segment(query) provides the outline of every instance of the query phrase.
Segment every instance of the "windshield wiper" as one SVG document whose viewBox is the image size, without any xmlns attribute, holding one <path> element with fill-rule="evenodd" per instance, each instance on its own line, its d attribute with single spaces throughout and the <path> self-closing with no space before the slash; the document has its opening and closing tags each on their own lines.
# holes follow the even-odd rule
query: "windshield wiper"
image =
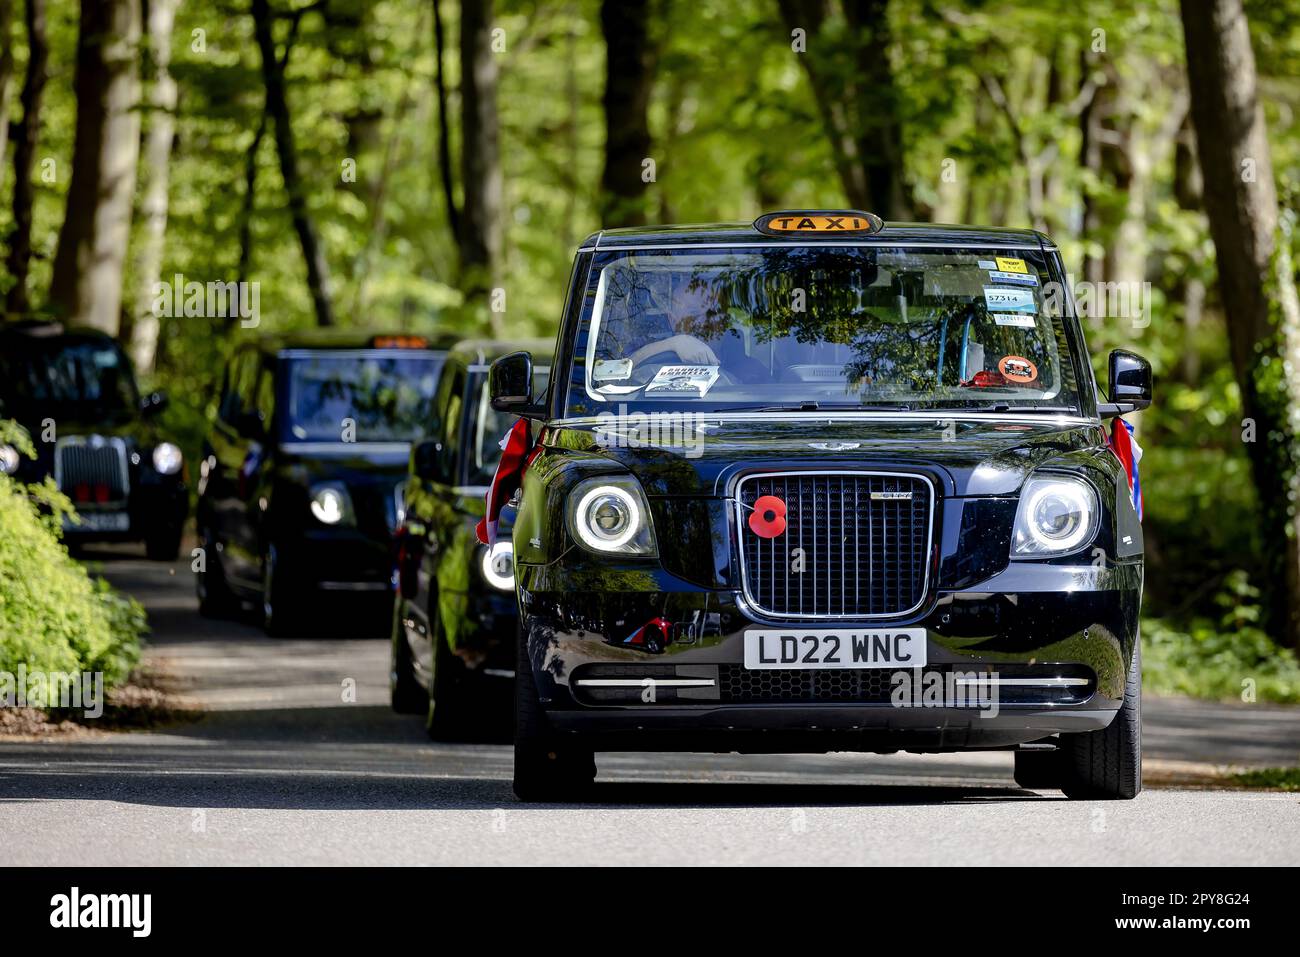
<svg viewBox="0 0 1300 957">
<path fill-rule="evenodd" d="M 1015 413 L 1078 414 L 1075 409 L 1064 407 L 1055 407 L 1024 405 L 1015 405 L 1000 402 L 995 404 L 986 411 L 996 412 Z M 970 411 L 985 411 L 980 409 L 974 409 Z"/>
<path fill-rule="evenodd" d="M 911 407 L 907 405 L 870 405 L 859 403 L 821 403 L 809 400 L 796 404 L 767 406 L 756 408 L 744 408 L 720 411 L 794 412 L 845 411 L 874 411 L 897 412 L 911 411 Z"/>
</svg>

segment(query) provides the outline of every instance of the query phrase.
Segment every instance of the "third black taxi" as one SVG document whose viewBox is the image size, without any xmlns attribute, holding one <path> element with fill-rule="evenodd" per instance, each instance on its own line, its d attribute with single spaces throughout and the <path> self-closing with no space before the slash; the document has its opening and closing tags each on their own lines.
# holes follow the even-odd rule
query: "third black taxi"
<svg viewBox="0 0 1300 957">
<path fill-rule="evenodd" d="M 1109 396 L 1100 395 L 1058 248 L 1042 233 L 1024 230 L 886 223 L 863 211 L 799 211 L 766 215 L 752 224 L 604 231 L 578 249 L 547 396 L 530 395 L 528 354 L 498 359 L 491 372 L 493 405 L 543 425 L 528 461 L 512 541 L 521 620 L 517 670 L 515 790 L 525 800 L 569 795 L 593 780 L 595 752 L 630 749 L 763 752 L 1016 750 L 1016 780 L 1083 798 L 1132 798 L 1140 788 L 1138 615 L 1143 579 L 1143 537 L 1131 478 L 1112 433 L 1126 428 L 1117 417 L 1150 404 L 1151 371 L 1144 359 L 1120 350 L 1109 356 Z"/>
<path fill-rule="evenodd" d="M 366 336 L 360 333 L 324 331 L 291 338 L 271 338 L 239 347 L 228 366 L 218 411 L 207 440 L 200 469 L 197 528 L 204 559 L 196 579 L 202 613 L 222 615 L 244 602 L 260 607 L 267 632 L 280 635 L 305 626 L 304 619 L 331 596 L 352 607 L 369 595 L 377 605 L 389 601 L 393 535 L 405 513 L 402 492 L 411 443 L 423 434 L 431 417 L 437 380 L 450 342 L 403 334 Z"/>
</svg>

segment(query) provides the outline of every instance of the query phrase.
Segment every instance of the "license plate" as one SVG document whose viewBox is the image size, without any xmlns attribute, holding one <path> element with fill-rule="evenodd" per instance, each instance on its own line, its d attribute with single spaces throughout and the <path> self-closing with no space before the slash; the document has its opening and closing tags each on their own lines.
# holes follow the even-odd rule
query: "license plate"
<svg viewBox="0 0 1300 957">
<path fill-rule="evenodd" d="M 111 512 L 109 513 L 79 513 L 80 524 L 75 524 L 65 519 L 64 528 L 72 531 L 111 532 L 120 532 L 129 530 L 129 514 L 124 512 Z"/>
<path fill-rule="evenodd" d="M 921 628 L 877 629 L 796 629 L 754 629 L 745 631 L 745 668 L 752 669 L 918 668 L 927 664 L 926 630 Z"/>
</svg>

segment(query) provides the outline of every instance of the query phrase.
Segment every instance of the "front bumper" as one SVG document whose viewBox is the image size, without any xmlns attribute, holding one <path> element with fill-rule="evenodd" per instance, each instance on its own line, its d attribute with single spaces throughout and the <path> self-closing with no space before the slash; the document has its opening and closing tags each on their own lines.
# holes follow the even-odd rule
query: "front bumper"
<svg viewBox="0 0 1300 957">
<path fill-rule="evenodd" d="M 354 527 L 322 527 L 305 530 L 297 535 L 283 534 L 275 540 L 277 572 L 281 582 L 302 590 L 345 595 L 381 594 L 391 596 L 392 546 L 388 539 L 379 539 Z"/>
<path fill-rule="evenodd" d="M 969 590 L 939 591 L 911 618 L 849 625 L 856 628 L 923 627 L 927 635 L 927 675 L 1086 676 L 1088 683 L 1065 692 L 1017 686 L 998 691 L 994 700 L 895 693 L 901 679 L 876 669 L 826 671 L 814 677 L 791 671 L 750 672 L 744 669 L 744 631 L 750 627 L 837 628 L 847 623 L 822 621 L 793 624 L 763 620 L 735 592 L 703 590 L 661 571 L 643 573 L 646 590 L 564 590 L 565 575 L 558 566 L 520 566 L 520 592 L 528 653 L 542 705 L 556 730 L 600 737 L 603 749 L 806 751 L 841 750 L 946 750 L 1007 747 L 1049 736 L 1105 728 L 1122 702 L 1124 683 L 1135 647 L 1142 578 L 1141 563 L 1114 563 L 1105 567 L 1015 563 Z M 627 641 L 652 618 L 668 624 L 666 644 Z M 625 691 L 593 693 L 583 676 L 624 677 Z M 755 685 L 758 673 L 773 676 Z"/>
<path fill-rule="evenodd" d="M 439 592 L 443 626 L 450 647 L 469 669 L 501 676 L 512 675 L 516 666 L 517 606 L 513 592 L 483 589 L 467 592 Z"/>
<path fill-rule="evenodd" d="M 64 525 L 64 539 L 72 544 L 93 541 L 137 541 L 178 530 L 184 525 L 189 505 L 187 488 L 180 479 L 152 476 L 150 481 L 141 480 L 133 484 L 125 504 L 116 506 L 84 506 L 81 511 L 82 525 Z"/>
</svg>

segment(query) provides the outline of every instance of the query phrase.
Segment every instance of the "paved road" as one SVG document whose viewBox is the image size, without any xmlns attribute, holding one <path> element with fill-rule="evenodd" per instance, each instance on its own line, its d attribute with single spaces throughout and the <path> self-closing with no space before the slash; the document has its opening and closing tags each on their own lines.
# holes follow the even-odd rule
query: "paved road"
<svg viewBox="0 0 1300 957">
<path fill-rule="evenodd" d="M 105 573 L 146 603 L 155 632 L 153 654 L 193 681 L 187 693 L 211 712 L 200 721 L 159 732 L 0 745 L 0 843 L 10 864 L 289 864 L 474 863 L 1141 864 L 1300 864 L 1300 796 L 1150 788 L 1133 803 L 1066 802 L 1058 793 L 1020 791 L 1010 779 L 1010 756 L 825 756 L 601 755 L 593 802 L 573 807 L 520 806 L 509 793 L 510 753 L 505 744 L 430 745 L 417 719 L 395 716 L 386 706 L 386 647 L 380 639 L 347 636 L 276 641 L 243 624 L 204 621 L 195 612 L 188 569 L 144 562 L 126 551 L 105 563 Z M 1300 710 L 1148 701 L 1146 740 L 1154 764 L 1199 761 L 1268 765 L 1300 761 Z"/>
</svg>

